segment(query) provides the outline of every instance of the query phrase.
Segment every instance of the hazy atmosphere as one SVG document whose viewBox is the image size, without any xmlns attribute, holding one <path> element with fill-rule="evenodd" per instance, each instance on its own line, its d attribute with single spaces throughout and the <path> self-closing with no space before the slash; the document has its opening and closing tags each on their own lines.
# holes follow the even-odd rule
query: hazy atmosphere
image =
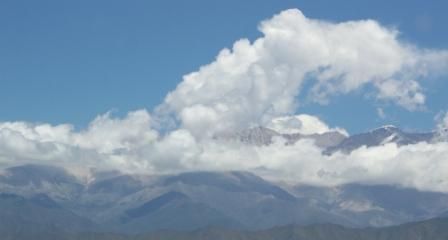
<svg viewBox="0 0 448 240">
<path fill-rule="evenodd" d="M 285 1 L 209 3 L 205 1 L 189 2 L 99 1 L 70 3 L 66 1 L 3 1 L 0 5 L 0 187 L 0 217 L 3 194 L 16 194 L 32 199 L 35 194 L 43 194 L 73 213 L 103 226 L 119 226 L 112 231 L 131 233 L 145 233 L 145 223 L 154 222 L 153 229 L 191 230 L 214 224 L 239 229 L 262 229 L 289 224 L 337 223 L 346 226 L 389 226 L 447 215 L 448 207 L 443 204 L 448 197 L 448 58 L 447 3 L 408 1 L 386 2 L 348 1 L 341 5 L 331 1 Z M 186 227 L 183 222 L 163 225 L 163 220 L 181 213 L 175 206 L 170 214 L 158 212 L 161 202 L 174 200 L 190 206 L 179 209 L 201 209 L 203 223 Z M 422 197 L 408 197 L 417 203 L 406 210 L 397 210 L 375 198 L 390 191 L 397 194 L 403 190 Z M 297 215 L 282 219 L 282 215 L 289 211 L 280 207 L 282 201 L 310 201 L 305 215 L 292 202 Z M 246 211 L 245 215 L 216 200 L 225 195 Z M 236 192 L 254 191 L 262 195 L 234 195 Z M 253 201 L 263 203 L 259 211 L 249 205 Z M 248 216 L 264 218 L 258 225 L 250 225 L 256 221 Z M 352 196 L 355 186 L 366 186 Z M 108 200 L 120 202 L 116 207 Z"/>
</svg>

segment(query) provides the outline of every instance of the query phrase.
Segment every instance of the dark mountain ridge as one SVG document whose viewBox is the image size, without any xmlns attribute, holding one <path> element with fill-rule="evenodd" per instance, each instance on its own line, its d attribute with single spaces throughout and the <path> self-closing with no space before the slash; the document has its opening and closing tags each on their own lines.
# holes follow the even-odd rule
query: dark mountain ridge
<svg viewBox="0 0 448 240">
<path fill-rule="evenodd" d="M 59 231 L 45 232 L 32 235 L 20 232 L 0 232 L 2 239 L 9 240 L 37 240 L 41 239 L 50 240 L 134 240 L 204 240 L 276 240 L 280 239 L 285 240 L 383 240 L 444 240 L 448 239 L 448 219 L 442 218 L 438 218 L 425 221 L 384 228 L 348 228 L 333 224 L 326 224 L 303 226 L 290 225 L 277 227 L 265 230 L 255 231 L 247 231 L 216 228 L 206 228 L 193 231 L 157 231 L 140 235 L 130 235 L 106 233 L 78 233 Z"/>
</svg>

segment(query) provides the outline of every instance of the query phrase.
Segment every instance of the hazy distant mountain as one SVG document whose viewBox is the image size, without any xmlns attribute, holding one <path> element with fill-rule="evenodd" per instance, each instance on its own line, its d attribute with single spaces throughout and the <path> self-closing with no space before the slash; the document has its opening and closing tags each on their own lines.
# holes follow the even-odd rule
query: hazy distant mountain
<svg viewBox="0 0 448 240">
<path fill-rule="evenodd" d="M 256 127 L 240 131 L 232 132 L 232 131 L 219 134 L 219 135 L 215 136 L 216 139 L 221 140 L 234 141 L 238 141 L 246 144 L 257 145 L 257 146 L 268 145 L 272 143 L 274 137 L 280 137 L 281 134 L 271 129 L 263 127 Z"/>
<path fill-rule="evenodd" d="M 384 126 L 365 133 L 353 135 L 343 140 L 338 144 L 334 146 L 327 148 L 325 152 L 329 154 L 339 151 L 346 153 L 350 153 L 350 152 L 363 146 L 370 147 L 375 146 L 379 146 L 388 143 L 395 143 L 400 146 L 405 145 L 413 144 L 421 142 L 431 142 L 435 136 L 435 132 L 421 133 L 409 133 L 402 130 L 394 126 L 388 125 L 389 126 Z"/>
<path fill-rule="evenodd" d="M 337 131 L 333 131 L 320 134 L 311 134 L 307 135 L 298 133 L 290 134 L 282 134 L 275 131 L 271 129 L 264 127 L 256 127 L 241 131 L 224 133 L 219 134 L 215 138 L 219 140 L 232 141 L 238 141 L 247 144 L 255 145 L 259 146 L 271 144 L 274 140 L 274 138 L 281 138 L 285 140 L 287 144 L 292 144 L 302 139 L 308 139 L 314 141 L 315 144 L 320 147 L 325 148 L 336 146 L 346 138 L 346 136 Z"/>
<path fill-rule="evenodd" d="M 26 165 L 3 170 L 0 179 L 0 190 L 3 194 L 0 203 L 0 219 L 14 219 L 4 214 L 9 214 L 18 220 L 6 222 L 20 228 L 27 224 L 38 230 L 52 229 L 59 224 L 69 223 L 70 228 L 81 229 L 92 227 L 97 230 L 130 233 L 142 233 L 159 229 L 190 230 L 212 226 L 233 229 L 259 230 L 281 225 L 296 224 L 303 225 L 329 223 L 335 223 L 349 227 L 388 226 L 442 216 L 448 212 L 448 195 L 441 193 L 423 192 L 391 186 L 376 186 L 348 185 L 329 188 L 308 186 L 287 186 L 267 181 L 249 172 L 192 172 L 173 175 L 152 176 L 94 172 L 91 181 L 81 181 L 61 168 L 35 165 Z M 50 222 L 42 222 L 39 218 L 45 218 Z"/>
<path fill-rule="evenodd" d="M 178 192 L 168 192 L 149 201 L 138 207 L 126 210 L 118 220 L 118 225 L 113 224 L 120 232 L 137 233 L 148 232 L 150 231 L 164 229 L 187 230 L 193 230 L 213 226 L 217 226 L 227 228 L 239 228 L 243 226 L 235 220 L 214 209 L 203 203 L 193 201 L 185 194 Z"/>
<path fill-rule="evenodd" d="M 294 223 L 303 224 L 321 222 L 339 222 L 350 224 L 347 220 L 316 208 L 304 200 L 298 199 L 280 187 L 266 181 L 248 172 L 198 172 L 167 176 L 113 175 L 109 178 L 103 178 L 84 184 L 63 170 L 53 167 L 26 165 L 5 170 L 0 181 L 0 192 L 5 192 L 19 196 L 32 196 L 38 194 L 45 194 L 51 200 L 57 202 L 61 209 L 75 213 L 81 217 L 97 223 L 107 229 L 128 232 L 143 232 L 158 229 L 173 229 L 182 230 L 195 229 L 211 225 L 235 228 L 260 229 L 277 225 Z"/>
<path fill-rule="evenodd" d="M 315 145 L 323 149 L 323 153 L 330 154 L 339 151 L 343 153 L 348 153 L 363 146 L 368 147 L 378 146 L 390 143 L 395 143 L 400 146 L 403 145 L 415 144 L 421 142 L 446 141 L 447 137 L 446 130 L 434 132 L 415 133 L 403 131 L 397 127 L 391 125 L 387 125 L 382 127 L 375 129 L 365 133 L 356 134 L 348 137 L 336 131 L 326 132 L 327 133 L 305 135 L 297 133 L 293 134 L 282 134 L 268 128 L 262 127 L 256 127 L 237 132 L 222 133 L 216 136 L 214 139 L 226 141 L 237 141 L 246 144 L 260 146 L 272 144 L 275 138 L 281 138 L 288 144 L 292 144 L 303 139 L 308 139 L 313 141 Z"/>
<path fill-rule="evenodd" d="M 316 207 L 306 199 L 299 199 L 280 187 L 248 172 L 226 172 L 222 173 L 210 172 L 197 172 L 193 173 L 187 173 L 169 177 L 164 180 L 164 187 L 185 193 L 195 201 L 204 203 L 243 224 L 246 229 L 256 229 L 267 228 L 273 226 L 293 223 L 302 224 L 306 224 L 320 222 L 338 222 L 349 224 L 349 220 L 343 218 L 322 210 Z"/>
<path fill-rule="evenodd" d="M 0 192 L 10 192 L 21 195 L 28 196 L 43 193 L 54 199 L 62 199 L 60 200 L 76 198 L 83 191 L 84 187 L 82 183 L 74 176 L 70 174 L 62 168 L 43 165 L 31 165 L 18 166 L 5 169 L 1 175 L 0 173 Z"/>
<path fill-rule="evenodd" d="M 240 230 L 258 230 L 290 224 L 302 225 L 331 223 L 351 227 L 376 227 L 389 226 L 439 217 L 448 216 L 448 194 L 419 191 L 415 189 L 405 189 L 393 186 L 368 186 L 352 184 L 334 187 L 296 186 L 288 186 L 267 181 L 260 177 L 248 172 L 191 172 L 172 175 L 137 175 L 123 174 L 118 171 L 91 171 L 88 181 L 80 179 L 62 168 L 38 165 L 24 165 L 3 169 L 0 173 L 0 230 L 14 229 L 18 232 L 31 233 L 78 231 L 102 231 L 129 233 L 142 233 L 164 229 L 177 230 L 191 230 L 212 227 Z M 234 141 L 246 144 L 261 146 L 272 144 L 276 138 L 281 138 L 287 144 L 293 144 L 302 139 L 312 140 L 326 154 L 332 154 L 338 151 L 348 153 L 363 146 L 369 147 L 392 143 L 399 145 L 406 145 L 422 142 L 445 141 L 445 132 L 409 133 L 393 126 L 386 126 L 364 133 L 348 136 L 335 132 L 308 135 L 298 134 L 281 134 L 268 128 L 260 127 L 215 136 L 216 141 Z M 331 225 L 318 226 L 324 230 L 352 234 L 353 231 Z M 312 228 L 304 228 L 299 230 L 307 232 Z"/>
<path fill-rule="evenodd" d="M 395 225 L 403 223 L 417 221 L 441 216 L 440 214 L 448 210 L 448 194 L 432 192 L 424 192 L 409 188 L 403 188 L 395 186 L 383 185 L 377 185 L 371 186 L 355 184 L 351 184 L 334 187 L 296 186 L 290 189 L 297 197 L 312 199 L 317 204 L 328 211 L 337 214 L 346 216 L 351 219 L 355 219 L 359 226 L 377 226 L 375 227 Z"/>
<path fill-rule="evenodd" d="M 90 231 L 96 229 L 98 229 L 93 222 L 88 219 L 79 216 L 69 210 L 64 208 L 47 196 L 43 194 L 36 195 L 28 198 L 13 194 L 0 193 L 0 232 L 5 231 L 13 231 L 38 232 L 47 231 L 53 229 L 68 231 Z"/>
</svg>

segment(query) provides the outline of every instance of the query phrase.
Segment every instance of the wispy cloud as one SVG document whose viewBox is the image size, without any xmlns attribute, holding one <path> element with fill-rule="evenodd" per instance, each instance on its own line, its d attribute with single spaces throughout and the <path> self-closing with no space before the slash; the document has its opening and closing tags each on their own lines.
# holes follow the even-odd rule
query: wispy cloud
<svg viewBox="0 0 448 240">
<path fill-rule="evenodd" d="M 377 114 L 380 119 L 384 119 L 386 118 L 386 114 L 383 108 L 379 107 L 377 109 Z"/>
</svg>

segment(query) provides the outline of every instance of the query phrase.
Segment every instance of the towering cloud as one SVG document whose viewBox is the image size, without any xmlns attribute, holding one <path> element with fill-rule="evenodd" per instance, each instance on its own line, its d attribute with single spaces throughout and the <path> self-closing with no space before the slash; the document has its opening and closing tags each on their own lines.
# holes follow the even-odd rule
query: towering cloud
<svg viewBox="0 0 448 240">
<path fill-rule="evenodd" d="M 425 97 L 418 80 L 432 73 L 447 70 L 442 68 L 448 60 L 448 52 L 423 49 L 401 42 L 395 29 L 387 28 L 372 20 L 353 21 L 338 23 L 309 19 L 296 9 L 285 11 L 262 23 L 259 27 L 264 36 L 251 43 L 247 38 L 235 42 L 232 49 L 223 49 L 214 62 L 204 66 L 198 71 L 186 75 L 176 89 L 168 94 L 162 107 L 173 113 L 180 121 L 181 126 L 189 130 L 197 137 L 229 129 L 245 128 L 254 125 L 264 125 L 274 118 L 294 113 L 298 107 L 297 96 L 302 94 L 301 89 L 305 81 L 311 81 L 311 92 L 306 93 L 312 100 L 322 103 L 328 103 L 330 95 L 345 94 L 371 84 L 376 90 L 376 97 L 381 100 L 392 101 L 409 110 L 419 109 L 425 102 Z"/>
</svg>

